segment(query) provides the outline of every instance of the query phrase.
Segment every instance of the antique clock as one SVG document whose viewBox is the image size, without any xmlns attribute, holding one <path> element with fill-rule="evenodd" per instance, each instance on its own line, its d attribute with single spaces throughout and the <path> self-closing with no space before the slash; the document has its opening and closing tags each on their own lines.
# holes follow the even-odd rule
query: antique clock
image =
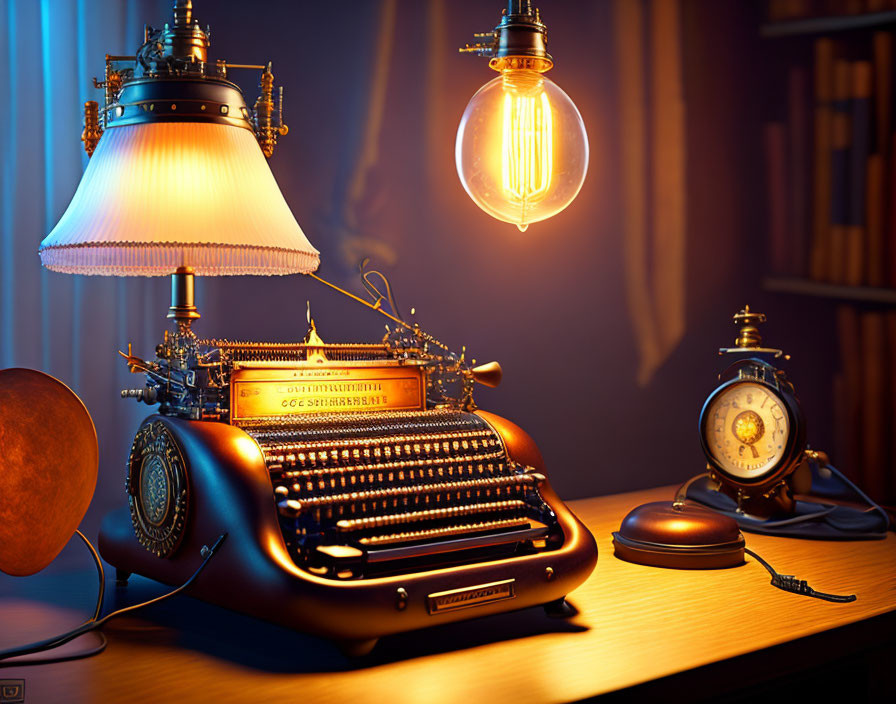
<svg viewBox="0 0 896 704">
<path fill-rule="evenodd" d="M 781 350 L 762 347 L 757 325 L 766 321 L 765 315 L 751 311 L 747 306 L 733 318 L 741 327 L 734 347 L 720 349 L 720 355 L 741 356 L 720 375 L 721 384 L 708 396 L 699 418 L 700 438 L 711 478 L 719 484 L 719 490 L 736 500 L 739 512 L 764 517 L 793 513 L 795 494 L 808 490 L 809 473 L 806 444 L 805 420 L 793 386 L 784 373 L 767 360 L 790 359 Z"/>
</svg>

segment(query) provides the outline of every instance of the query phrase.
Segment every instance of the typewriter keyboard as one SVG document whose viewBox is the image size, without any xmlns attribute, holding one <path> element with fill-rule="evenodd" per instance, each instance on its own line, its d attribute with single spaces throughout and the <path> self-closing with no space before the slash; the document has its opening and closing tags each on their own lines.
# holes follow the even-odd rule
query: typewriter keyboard
<svg viewBox="0 0 896 704">
<path fill-rule="evenodd" d="M 427 411 L 309 416 L 297 423 L 295 417 L 242 426 L 261 446 L 271 476 L 283 534 L 296 562 L 311 571 L 337 579 L 357 578 L 443 564 L 492 559 L 497 555 L 547 549 L 558 536 L 553 513 L 537 492 L 542 476 L 509 460 L 500 436 L 479 416 L 460 411 L 435 410 Z"/>
</svg>

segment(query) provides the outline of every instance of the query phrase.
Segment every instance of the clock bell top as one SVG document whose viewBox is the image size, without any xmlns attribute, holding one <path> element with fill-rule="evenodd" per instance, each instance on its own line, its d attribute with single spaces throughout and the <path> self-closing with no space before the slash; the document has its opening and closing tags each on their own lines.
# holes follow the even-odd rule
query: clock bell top
<svg viewBox="0 0 896 704">
<path fill-rule="evenodd" d="M 790 355 L 786 355 L 781 349 L 765 347 L 762 346 L 762 337 L 757 326 L 766 322 L 767 318 L 765 314 L 751 310 L 750 305 L 745 305 L 743 309 L 733 316 L 734 323 L 739 326 L 738 335 L 734 343 L 734 347 L 719 348 L 719 355 L 736 354 L 758 355 L 767 354 L 777 358 L 790 359 Z"/>
</svg>

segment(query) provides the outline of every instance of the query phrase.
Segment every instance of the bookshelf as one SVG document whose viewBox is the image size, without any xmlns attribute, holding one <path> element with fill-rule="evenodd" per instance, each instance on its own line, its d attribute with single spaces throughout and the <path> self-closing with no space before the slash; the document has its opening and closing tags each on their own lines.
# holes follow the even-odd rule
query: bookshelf
<svg viewBox="0 0 896 704">
<path fill-rule="evenodd" d="M 828 390 L 815 399 L 813 410 L 830 420 L 832 459 L 877 500 L 896 505 L 896 410 L 896 2 L 890 1 L 888 10 L 858 14 L 819 15 L 834 2 L 800 2 L 802 16 L 784 18 L 769 11 L 776 20 L 757 24 L 764 77 L 761 133 L 768 249 L 758 283 L 763 291 L 782 297 L 781 308 L 810 317 L 830 352 L 827 356 L 815 355 L 813 377 Z"/>
<path fill-rule="evenodd" d="M 821 282 L 795 277 L 767 277 L 762 282 L 763 290 L 773 293 L 781 293 L 829 299 L 833 301 L 858 303 L 896 308 L 896 289 L 877 287 L 840 285 Z"/>
<path fill-rule="evenodd" d="M 825 34 L 848 31 L 859 29 L 870 29 L 886 27 L 890 25 L 896 25 L 896 10 L 852 15 L 842 15 L 770 22 L 763 24 L 760 28 L 760 36 L 764 38 L 776 38 Z"/>
</svg>

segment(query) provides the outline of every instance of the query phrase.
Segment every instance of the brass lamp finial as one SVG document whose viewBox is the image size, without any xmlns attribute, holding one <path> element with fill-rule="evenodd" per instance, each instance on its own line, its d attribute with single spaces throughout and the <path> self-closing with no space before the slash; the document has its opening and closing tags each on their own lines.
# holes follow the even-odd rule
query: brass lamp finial
<svg viewBox="0 0 896 704">
<path fill-rule="evenodd" d="M 84 148 L 88 155 L 88 158 L 92 156 L 103 131 L 99 121 L 99 109 L 98 102 L 94 101 L 87 101 L 84 105 L 84 129 L 81 136 L 81 140 L 84 144 Z"/>
</svg>

